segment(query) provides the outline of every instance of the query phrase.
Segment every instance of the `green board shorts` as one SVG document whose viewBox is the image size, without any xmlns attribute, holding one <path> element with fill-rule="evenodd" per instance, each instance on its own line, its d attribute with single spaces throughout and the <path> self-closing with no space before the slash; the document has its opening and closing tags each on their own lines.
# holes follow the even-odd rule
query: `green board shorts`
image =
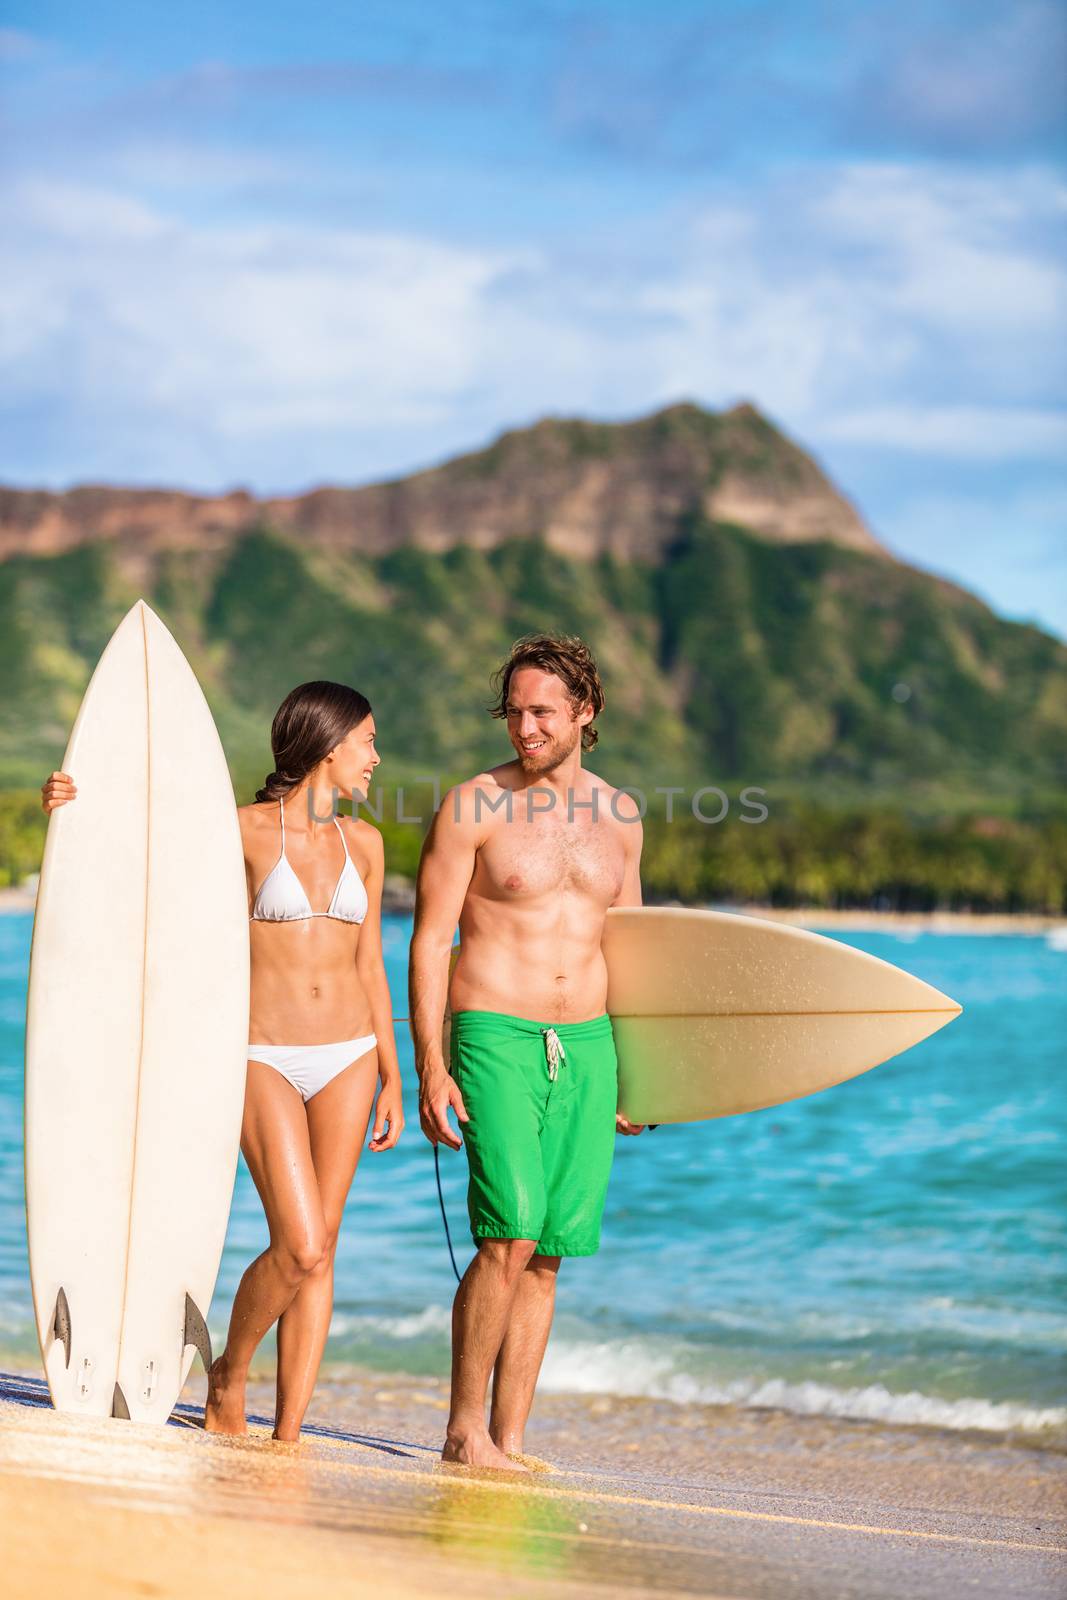
<svg viewBox="0 0 1067 1600">
<path fill-rule="evenodd" d="M 451 1027 L 451 1073 L 460 1090 L 470 1120 L 461 1126 L 469 1163 L 468 1207 L 473 1238 L 535 1239 L 537 1255 L 578 1256 L 595 1254 L 599 1246 L 601 1221 L 614 1153 L 617 1098 L 617 1061 L 610 1017 L 606 1014 L 587 1022 L 547 1024 L 498 1012 L 471 1010 L 453 1013 Z"/>
</svg>

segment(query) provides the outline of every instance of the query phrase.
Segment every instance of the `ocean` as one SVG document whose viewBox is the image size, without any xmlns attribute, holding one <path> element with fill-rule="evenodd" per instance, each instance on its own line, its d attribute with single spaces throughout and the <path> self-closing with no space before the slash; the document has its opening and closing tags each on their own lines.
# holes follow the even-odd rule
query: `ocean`
<svg viewBox="0 0 1067 1600">
<path fill-rule="evenodd" d="M 964 1015 L 934 1038 L 856 1080 L 787 1106 L 711 1123 L 662 1128 L 619 1143 L 599 1255 L 563 1264 L 557 1319 L 542 1378 L 545 1389 L 770 1408 L 896 1423 L 979 1429 L 1067 1448 L 1067 1172 L 1064 1161 L 1067 1066 L 1067 949 L 1057 936 L 849 933 L 844 941 L 906 968 L 963 1003 Z M 399 1027 L 409 1123 L 397 1151 L 364 1155 L 350 1198 L 338 1247 L 335 1308 L 323 1377 L 353 1365 L 386 1373 L 447 1374 L 453 1279 L 440 1219 L 431 1150 L 418 1128 L 411 1047 Z M 27 1270 L 22 1171 L 23 1028 L 31 917 L 0 916 L 0 1366 L 26 1368 L 38 1361 Z M 219 1348 L 239 1275 L 268 1239 L 258 1199 L 242 1161 L 210 1325 Z M 445 1200 L 461 1264 L 469 1256 L 463 1156 L 442 1152 Z M 383 932 L 395 1011 L 404 1013 L 409 918 L 389 917 Z"/>
</svg>

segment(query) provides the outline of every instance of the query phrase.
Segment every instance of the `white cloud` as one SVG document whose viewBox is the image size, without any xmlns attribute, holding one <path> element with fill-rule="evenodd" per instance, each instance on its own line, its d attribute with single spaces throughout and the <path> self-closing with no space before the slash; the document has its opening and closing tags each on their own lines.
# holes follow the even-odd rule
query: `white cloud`
<svg viewBox="0 0 1067 1600">
<path fill-rule="evenodd" d="M 108 185 L 52 178 L 18 182 L 7 192 L 12 214 L 12 247 L 18 256 L 21 239 L 32 249 L 60 252 L 74 245 L 91 251 L 100 243 L 109 248 L 175 233 L 175 226 L 142 200 Z"/>
<path fill-rule="evenodd" d="M 157 194 L 161 191 L 195 192 L 197 199 L 256 185 L 286 186 L 290 193 L 307 184 L 307 162 L 294 153 L 290 156 L 229 147 L 224 144 L 203 140 L 193 147 L 177 138 L 157 136 L 140 138 L 135 145 L 122 145 L 108 155 L 107 166 L 112 180 Z"/>
<path fill-rule="evenodd" d="M 1049 174 L 1013 175 L 1007 184 L 1001 174 L 970 175 L 887 164 L 848 167 L 814 207 L 814 217 L 827 225 L 830 238 L 867 251 L 861 263 L 882 287 L 889 305 L 947 327 L 971 328 L 991 317 L 996 331 L 1040 328 L 1064 311 L 1064 272 L 1055 256 L 1040 257 L 1025 239 L 1035 224 L 1061 222 L 1065 197 L 1062 182 Z"/>
<path fill-rule="evenodd" d="M 1043 460 L 1067 453 L 1067 411 L 996 407 L 915 405 L 872 408 L 824 418 L 820 429 L 822 437 L 837 442 L 858 443 L 925 455 L 989 461 L 1031 459 Z"/>
<path fill-rule="evenodd" d="M 679 387 L 690 390 L 698 379 L 755 393 L 782 415 L 815 431 L 845 410 L 908 409 L 1026 406 L 1060 390 L 1062 332 L 1067 319 L 1067 271 L 1046 240 L 1063 220 L 1064 187 L 1056 175 L 1038 170 L 1017 177 L 1006 194 L 1002 175 L 960 176 L 944 170 L 851 164 L 835 171 L 802 174 L 731 203 L 725 217 L 714 207 L 690 234 L 679 234 L 677 272 L 646 290 L 651 299 L 680 318 L 672 350 Z"/>
<path fill-rule="evenodd" d="M 232 210 L 187 208 L 185 179 L 199 155 L 172 145 L 161 177 L 168 201 L 146 199 L 152 167 L 134 152 L 117 159 L 110 181 L 29 176 L 9 192 L 2 346 L 8 369 L 9 450 L 39 448 L 17 416 L 55 408 L 53 475 L 247 481 L 281 489 L 324 477 L 376 476 L 430 459 L 545 411 L 625 416 L 686 394 L 713 403 L 750 395 L 813 447 L 840 441 L 946 459 L 1040 459 L 1062 450 L 1066 425 L 1056 408 L 1067 275 L 1045 243 L 1065 211 L 1062 182 L 1040 168 L 1021 173 L 1007 190 L 1000 176 L 855 163 L 718 189 L 704 205 L 559 243 L 465 242 L 418 228 L 361 226 L 351 205 L 328 222 L 234 220 Z M 254 181 L 270 171 L 235 152 L 219 171 Z M 26 470 L 10 452 L 3 467 L 25 482 Z"/>
<path fill-rule="evenodd" d="M 40 180 L 17 188 L 12 198 L 16 223 L 7 280 L 3 353 L 14 386 L 51 387 L 73 407 L 129 409 L 150 456 L 153 434 L 194 415 L 232 441 L 310 429 L 395 425 L 443 414 L 463 387 L 477 379 L 479 300 L 497 276 L 529 260 L 522 252 L 467 249 L 430 239 L 366 230 L 185 222 L 117 192 Z"/>
</svg>

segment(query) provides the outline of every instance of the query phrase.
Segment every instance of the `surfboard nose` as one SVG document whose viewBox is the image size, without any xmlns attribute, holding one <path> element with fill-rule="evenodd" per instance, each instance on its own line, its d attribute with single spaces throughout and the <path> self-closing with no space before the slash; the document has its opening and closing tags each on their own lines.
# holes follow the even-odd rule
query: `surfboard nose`
<svg viewBox="0 0 1067 1600">
<path fill-rule="evenodd" d="M 142 595 L 136 600 L 122 619 L 122 623 L 131 622 L 137 620 L 143 624 L 148 617 L 157 622 L 161 621 L 158 615 Z"/>
<path fill-rule="evenodd" d="M 945 1014 L 945 1022 L 953 1020 L 963 1012 L 963 1006 L 955 1000 L 924 980 L 920 979 L 909 973 L 902 973 L 910 984 L 915 998 L 914 1009 L 925 1010 Z"/>
<path fill-rule="evenodd" d="M 688 1121 L 752 1111 L 811 1094 L 852 1078 L 927 1039 L 961 1014 L 961 1005 L 924 980 L 846 942 L 764 919 L 688 908 L 619 908 L 608 912 L 602 944 L 608 968 L 608 1010 L 612 1017 L 619 1060 L 620 1108 L 633 1123 Z"/>
</svg>

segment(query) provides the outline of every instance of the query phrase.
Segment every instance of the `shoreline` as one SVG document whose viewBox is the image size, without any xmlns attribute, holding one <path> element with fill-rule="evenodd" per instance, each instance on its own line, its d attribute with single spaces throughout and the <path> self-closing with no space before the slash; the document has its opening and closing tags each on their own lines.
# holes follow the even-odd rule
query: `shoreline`
<svg viewBox="0 0 1067 1600">
<path fill-rule="evenodd" d="M 982 913 L 962 911 L 909 912 L 855 908 L 832 909 L 813 907 L 783 908 L 725 903 L 714 903 L 701 908 L 721 911 L 809 928 L 844 929 L 906 933 L 1030 934 L 1043 935 L 1062 928 L 1067 938 L 1067 916 L 1032 913 Z"/>
<path fill-rule="evenodd" d="M 741 1600 L 823 1600 L 828 1592 L 859 1600 L 893 1600 L 903 1592 L 972 1594 L 982 1600 L 1050 1594 L 1067 1569 L 1063 1457 L 980 1438 L 822 1419 L 719 1412 L 710 1427 L 703 1408 L 657 1410 L 655 1403 L 549 1394 L 538 1400 L 527 1443 L 529 1475 L 485 1474 L 440 1466 L 444 1387 L 373 1387 L 370 1375 L 318 1387 L 299 1445 L 270 1442 L 273 1385 L 258 1378 L 249 1388 L 250 1431 L 242 1439 L 204 1435 L 198 1419 L 205 1379 L 198 1370 L 168 1428 L 55 1414 L 40 1383 L 0 1374 L 0 1481 L 10 1526 L 6 1570 L 14 1594 L 73 1592 L 92 1600 L 125 1593 L 273 1600 L 323 1593 L 407 1600 L 430 1593 L 478 1600 L 506 1592 L 520 1600 L 703 1594 Z M 47 1526 L 63 1526 L 63 1540 L 41 1537 Z"/>
<path fill-rule="evenodd" d="M 768 1403 L 755 1405 L 737 1401 L 686 1400 L 645 1394 L 619 1394 L 611 1391 L 539 1388 L 530 1425 L 535 1452 L 573 1457 L 576 1450 L 588 1464 L 602 1466 L 633 1453 L 637 1439 L 644 1459 L 657 1455 L 657 1468 L 670 1472 L 678 1465 L 679 1429 L 694 1439 L 774 1441 L 792 1454 L 806 1442 L 830 1445 L 834 1439 L 876 1442 L 879 1451 L 920 1450 L 924 1442 L 932 1450 L 953 1450 L 957 1443 L 970 1449 L 1021 1452 L 1060 1462 L 1067 1488 L 1067 1435 L 1060 1429 L 1031 1432 L 1020 1426 L 1006 1429 L 823 1411 L 802 1411 Z M 408 1429 L 444 1427 L 450 1387 L 448 1377 L 388 1371 L 341 1361 L 323 1363 L 308 1418 L 326 1426 L 333 1417 L 349 1427 L 357 1415 L 368 1425 L 385 1427 L 400 1418 Z M 268 1412 L 273 1408 L 274 1367 L 253 1367 L 248 1390 L 258 1410 Z M 181 1399 L 196 1404 L 204 1385 L 194 1374 Z"/>
<path fill-rule="evenodd" d="M 864 908 L 774 907 L 713 901 L 690 909 L 706 909 L 809 928 L 916 933 L 1016 934 L 1043 935 L 1061 929 L 1067 940 L 1067 916 L 1032 913 L 982 913 L 962 911 L 907 912 Z M 33 914 L 37 896 L 33 887 L 0 887 L 0 915 Z M 410 914 L 414 905 L 414 887 L 394 878 L 383 898 L 383 913 L 400 915 Z M 681 907 L 682 901 L 660 901 L 650 903 Z"/>
<path fill-rule="evenodd" d="M 709 1437 L 741 1435 L 790 1438 L 845 1436 L 880 1440 L 886 1448 L 896 1441 L 915 1447 L 924 1440 L 951 1449 L 953 1440 L 980 1449 L 1019 1451 L 1061 1461 L 1067 1488 L 1067 1432 L 1059 1422 L 1047 1428 L 1029 1429 L 1021 1423 L 1005 1427 L 845 1410 L 797 1409 L 769 1401 L 755 1404 L 740 1400 L 680 1399 L 664 1395 L 539 1387 L 530 1428 L 555 1444 L 576 1440 L 579 1423 L 593 1442 L 601 1438 L 610 1419 L 626 1415 L 634 1436 L 645 1441 L 662 1434 L 665 1469 L 674 1460 L 675 1428 L 697 1429 Z M 434 1425 L 436 1412 L 442 1425 L 448 1410 L 449 1381 L 447 1376 L 376 1368 L 349 1360 L 323 1359 L 307 1420 L 317 1426 L 352 1425 L 357 1416 L 385 1428 L 399 1416 L 409 1429 Z M 0 1401 L 5 1377 L 17 1383 L 44 1386 L 42 1363 L 25 1350 L 0 1347 Z M 249 1376 L 249 1411 L 267 1414 L 273 1410 L 275 1367 L 270 1360 L 254 1364 Z M 198 1366 L 182 1391 L 179 1404 L 202 1407 L 204 1382 Z M 610 1447 L 628 1453 L 628 1445 L 616 1439 Z M 1035 1403 L 1028 1408 L 1034 1415 L 1046 1409 Z"/>
<path fill-rule="evenodd" d="M 0 915 L 11 915 L 35 912 L 36 894 L 34 890 L 19 886 L 0 888 Z"/>
</svg>

